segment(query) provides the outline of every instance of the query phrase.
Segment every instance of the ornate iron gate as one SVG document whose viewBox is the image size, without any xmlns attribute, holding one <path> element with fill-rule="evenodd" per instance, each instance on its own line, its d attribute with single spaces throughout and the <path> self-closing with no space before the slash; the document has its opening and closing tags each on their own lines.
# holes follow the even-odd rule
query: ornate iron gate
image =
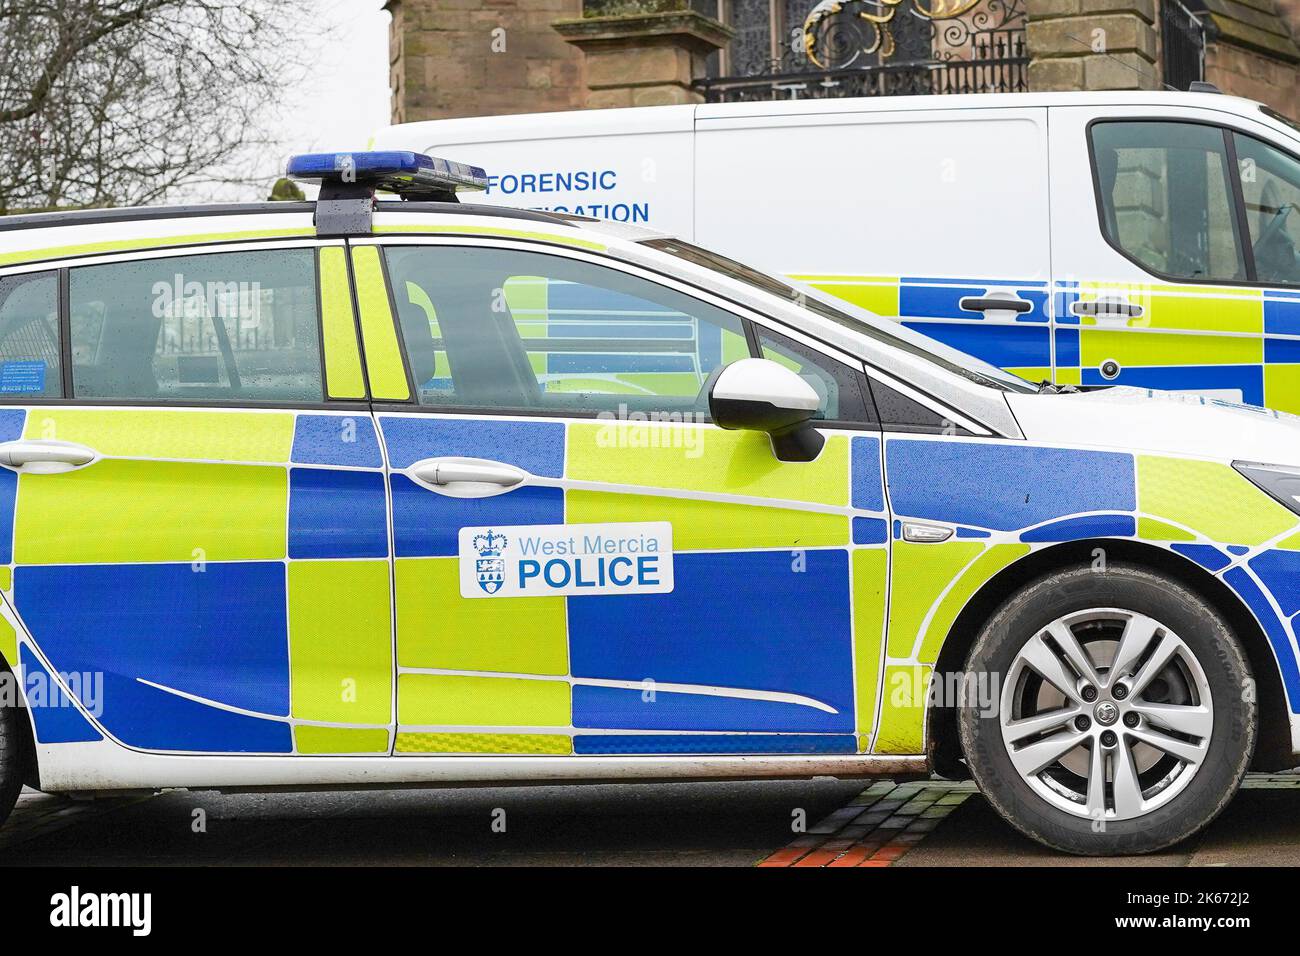
<svg viewBox="0 0 1300 956">
<path fill-rule="evenodd" d="M 1205 43 L 1205 27 L 1193 11 L 1177 0 L 1161 0 L 1160 9 L 1163 80 L 1167 87 L 1178 90 L 1188 90 L 1192 82 L 1204 80 Z"/>
<path fill-rule="evenodd" d="M 720 0 L 721 5 L 723 19 L 737 32 L 734 40 L 696 85 L 709 102 L 821 97 L 1026 91 L 1028 58 L 1025 45 L 1023 0 Z"/>
</svg>

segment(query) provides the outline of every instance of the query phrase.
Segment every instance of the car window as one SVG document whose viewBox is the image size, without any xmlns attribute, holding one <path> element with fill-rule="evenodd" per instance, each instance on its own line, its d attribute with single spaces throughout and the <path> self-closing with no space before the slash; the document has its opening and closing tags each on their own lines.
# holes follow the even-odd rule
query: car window
<svg viewBox="0 0 1300 956">
<path fill-rule="evenodd" d="M 1290 155 L 1251 137 L 1233 133 L 1248 228 L 1258 282 L 1293 284 L 1300 282 L 1300 260 L 1297 256 L 1297 242 L 1300 238 L 1300 215 L 1296 211 L 1300 198 L 1300 162 Z"/>
<path fill-rule="evenodd" d="M 858 375 L 848 366 L 777 333 L 762 329 L 758 335 L 761 356 L 785 366 L 798 374 L 814 388 L 821 400 L 815 418 L 836 421 L 868 422 L 874 417 L 868 415 Z"/>
<path fill-rule="evenodd" d="M 13 400 L 25 397 L 59 397 L 62 392 L 62 369 L 58 309 L 58 282 L 54 272 L 0 279 L 0 400 Z"/>
<path fill-rule="evenodd" d="M 1171 122 L 1103 122 L 1091 126 L 1092 151 L 1103 216 L 1103 228 L 1110 242 L 1144 267 L 1161 276 L 1189 280 L 1243 280 L 1247 277 L 1235 214 L 1225 141 L 1221 130 L 1207 125 Z"/>
<path fill-rule="evenodd" d="M 707 413 L 704 383 L 715 368 L 749 354 L 741 318 L 655 283 L 604 267 L 543 253 L 481 248 L 398 246 L 385 250 L 403 338 L 422 404 L 621 413 Z"/>
<path fill-rule="evenodd" d="M 77 268 L 70 272 L 70 315 L 74 397 L 84 399 L 161 400 L 293 403 L 315 403 L 323 400 L 314 250 L 307 249 L 240 252 L 156 259 Z"/>
</svg>

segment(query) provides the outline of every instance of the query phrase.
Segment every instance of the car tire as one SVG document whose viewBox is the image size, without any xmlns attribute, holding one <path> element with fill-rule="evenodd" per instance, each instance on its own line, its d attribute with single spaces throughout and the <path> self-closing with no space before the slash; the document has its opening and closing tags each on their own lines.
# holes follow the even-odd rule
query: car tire
<svg viewBox="0 0 1300 956">
<path fill-rule="evenodd" d="M 7 701 L 0 701 L 0 825 L 4 824 L 12 811 L 23 787 L 26 775 L 24 721 L 26 716 L 18 704 Z M 13 689 L 9 684 L 17 679 L 0 659 L 0 690 L 6 698 L 13 698 Z"/>
<path fill-rule="evenodd" d="M 1206 600 L 1175 579 L 1137 566 L 1111 564 L 1105 571 L 1082 566 L 1053 573 L 1024 587 L 997 610 L 980 632 L 967 659 L 967 692 L 958 707 L 958 729 L 963 752 L 978 787 L 1000 815 L 1027 836 L 1050 847 L 1079 855 L 1145 854 L 1176 844 L 1209 825 L 1235 794 L 1249 766 L 1256 740 L 1257 712 L 1250 669 L 1242 649 L 1224 619 Z"/>
</svg>

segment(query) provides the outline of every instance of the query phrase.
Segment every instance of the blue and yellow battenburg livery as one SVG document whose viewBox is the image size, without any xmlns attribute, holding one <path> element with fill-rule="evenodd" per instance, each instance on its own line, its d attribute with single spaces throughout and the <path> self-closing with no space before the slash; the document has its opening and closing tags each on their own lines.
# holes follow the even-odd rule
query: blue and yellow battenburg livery
<svg viewBox="0 0 1300 956">
<path fill-rule="evenodd" d="M 1292 712 L 1300 711 L 1300 680 L 1293 643 L 1300 607 L 1300 520 L 1223 463 L 975 440 L 833 433 L 817 461 L 774 470 L 765 438 L 699 426 L 381 414 L 376 419 L 351 413 L 37 408 L 4 410 L 0 440 L 53 434 L 98 448 L 103 457 L 94 467 L 60 476 L 0 474 L 0 520 L 13 529 L 6 596 L 32 636 L 17 655 L 14 631 L 0 652 L 32 673 L 104 674 L 97 714 L 84 707 L 33 707 L 40 743 L 112 739 L 128 747 L 162 752 L 302 754 L 706 754 L 919 753 L 924 743 L 924 689 L 949 631 L 971 598 L 997 574 L 1061 542 L 1137 539 L 1171 550 L 1223 580 L 1256 616 L 1274 648 Z M 674 529 L 675 588 L 671 594 L 475 600 L 459 594 L 457 536 L 462 527 L 625 523 L 668 520 Z M 435 454 L 493 458 L 529 472 L 528 486 L 483 500 L 427 493 L 404 470 Z M 909 518 L 952 525 L 957 534 L 944 544 L 899 541 L 898 525 Z M 790 653 L 791 621 L 798 622 L 798 653 Z"/>
<path fill-rule="evenodd" d="M 77 394 L 92 348 L 59 339 L 62 362 L 18 369 L 0 408 L 0 658 L 19 675 L 42 784 L 56 790 L 281 785 L 925 771 L 936 731 L 928 692 L 935 672 L 961 669 L 968 638 L 1000 600 L 1048 567 L 1144 557 L 1215 598 L 1258 650 L 1256 678 L 1280 704 L 1271 731 L 1300 753 L 1300 521 L 1298 421 L 1201 399 L 1162 408 L 1159 397 L 1065 395 L 987 378 L 979 361 L 958 367 L 881 326 L 859 326 L 746 290 L 732 275 L 689 269 L 639 238 L 540 214 L 374 205 L 370 193 L 350 208 L 186 214 L 169 221 L 37 220 L 0 233 L 0 277 L 53 274 L 64 291 L 105 254 L 202 258 L 201 252 L 303 252 L 311 279 L 291 295 L 320 341 L 291 375 L 264 355 L 248 361 L 248 379 L 319 380 L 319 401 L 241 401 L 214 357 L 158 355 L 98 378 L 103 389 L 156 378 L 155 360 L 179 376 L 172 393 L 114 400 Z M 512 249 L 534 265 L 549 256 L 668 286 L 656 308 L 525 274 L 463 308 L 510 317 L 500 343 L 537 407 L 456 407 L 455 332 L 433 304 L 439 280 L 397 281 L 393 248 Z M 786 425 L 718 427 L 703 416 L 633 417 L 585 408 L 585 399 L 650 396 L 676 408 L 709 407 L 728 369 L 752 362 L 727 400 L 756 418 L 826 402 L 774 336 L 812 355 L 846 391 L 889 385 L 909 424 L 873 414 L 795 423 L 818 433 L 811 460 L 781 454 Z M 574 573 L 552 595 L 518 597 L 509 554 L 522 537 L 597 527 L 657 556 L 641 579 Z M 1134 365 L 1105 330 L 1043 322 L 1046 286 L 1008 284 L 1030 307 L 1002 326 L 995 363 L 1037 373 L 1094 348 Z M 939 314 L 970 288 L 945 281 L 812 277 L 821 287 L 886 315 Z M 351 158 L 347 169 L 406 192 L 474 180 L 481 170 Z M 56 339 L 92 323 L 60 298 Z M 711 303 L 713 323 L 674 310 L 686 300 Z M 1279 303 L 1258 299 L 1260 322 L 1289 322 Z M 958 319 L 935 330 L 961 345 Z M 1158 324 L 1165 308 L 1152 300 L 1143 314 Z M 1256 322 L 1246 304 L 1232 321 Z"/>
<path fill-rule="evenodd" d="M 1300 293 L 1295 290 L 1067 281 L 1049 282 L 1000 277 L 972 278 L 806 274 L 794 278 L 876 314 L 897 319 L 906 326 L 1031 381 L 1052 381 L 1058 385 L 1098 387 L 1124 385 L 1155 389 L 1220 394 L 1245 403 L 1293 413 L 1300 412 Z M 992 290 L 1027 306 L 1024 312 L 996 319 L 962 306 L 962 300 L 983 296 Z M 1136 306 L 1137 316 L 1076 315 L 1076 303 L 1118 300 Z"/>
</svg>

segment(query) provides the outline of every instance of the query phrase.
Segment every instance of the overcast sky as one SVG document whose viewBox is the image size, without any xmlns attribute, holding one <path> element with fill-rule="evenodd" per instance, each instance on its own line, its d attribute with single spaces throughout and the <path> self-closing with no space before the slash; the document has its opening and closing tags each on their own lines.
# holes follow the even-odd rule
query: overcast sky
<svg viewBox="0 0 1300 956">
<path fill-rule="evenodd" d="M 270 183 L 282 172 L 282 162 L 289 153 L 364 149 L 373 133 L 389 123 L 388 27 L 391 16 L 382 10 L 384 0 L 316 0 L 317 16 L 300 26 L 304 44 L 309 44 L 317 69 L 287 90 L 279 106 L 269 108 L 277 129 L 281 130 L 280 155 L 266 157 L 265 168 L 257 171 L 259 177 L 266 176 L 266 188 L 241 187 L 232 195 L 221 194 L 221 199 L 254 201 L 264 199 Z"/>
</svg>

